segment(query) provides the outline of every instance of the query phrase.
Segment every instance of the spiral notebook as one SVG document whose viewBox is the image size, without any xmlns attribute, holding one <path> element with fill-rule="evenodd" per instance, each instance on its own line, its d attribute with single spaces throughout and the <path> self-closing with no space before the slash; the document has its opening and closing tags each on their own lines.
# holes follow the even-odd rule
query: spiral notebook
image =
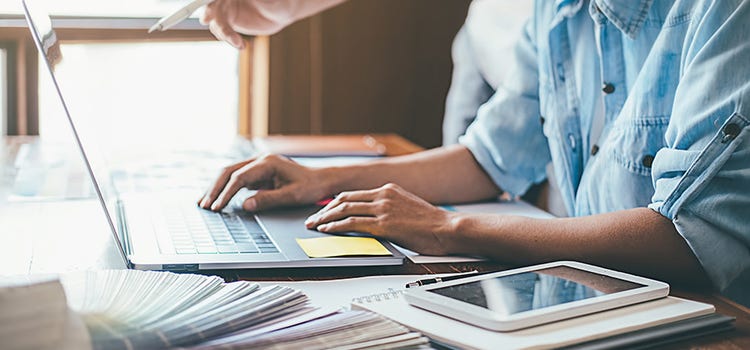
<svg viewBox="0 0 750 350">
<path fill-rule="evenodd" d="M 307 295 L 313 305 L 325 308 L 349 308 L 352 303 L 363 301 L 389 300 L 398 296 L 404 292 L 405 284 L 421 279 L 433 277 L 437 275 L 387 275 L 385 276 L 371 276 L 355 278 L 317 281 L 294 281 L 286 282 L 276 281 L 270 282 L 264 281 L 254 282 L 261 286 L 278 285 L 296 289 L 301 291 Z M 438 276 L 454 275 L 452 274 L 442 274 Z"/>
</svg>

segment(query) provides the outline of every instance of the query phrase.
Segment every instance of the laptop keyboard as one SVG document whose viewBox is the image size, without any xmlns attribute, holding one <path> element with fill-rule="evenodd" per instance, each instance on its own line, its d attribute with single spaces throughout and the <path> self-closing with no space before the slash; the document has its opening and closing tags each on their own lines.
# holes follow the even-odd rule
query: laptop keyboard
<svg viewBox="0 0 750 350">
<path fill-rule="evenodd" d="M 250 215 L 241 217 L 235 214 L 219 213 L 199 209 L 193 206 L 181 208 L 164 209 L 167 227 L 173 248 L 173 253 L 180 254 L 228 254 L 251 253 L 279 253 L 278 249 L 265 233 L 254 217 Z M 160 247 L 163 252 L 165 247 Z"/>
</svg>

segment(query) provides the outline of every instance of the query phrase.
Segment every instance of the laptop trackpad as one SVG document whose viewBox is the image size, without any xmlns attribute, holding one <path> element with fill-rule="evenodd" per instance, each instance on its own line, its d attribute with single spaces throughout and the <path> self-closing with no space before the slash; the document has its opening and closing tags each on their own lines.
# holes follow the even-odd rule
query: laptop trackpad
<svg viewBox="0 0 750 350">
<path fill-rule="evenodd" d="M 308 217 L 318 211 L 320 207 L 314 206 L 308 206 L 306 207 L 301 207 L 266 211 L 256 214 L 259 222 L 269 236 L 271 236 L 284 251 L 285 254 L 291 259 L 307 258 L 306 254 L 296 242 L 297 237 L 303 239 L 307 238 L 326 237 L 331 235 L 307 229 L 304 222 Z M 354 235 L 363 235 L 358 233 L 351 233 Z M 370 236 L 368 233 L 364 235 Z"/>
</svg>

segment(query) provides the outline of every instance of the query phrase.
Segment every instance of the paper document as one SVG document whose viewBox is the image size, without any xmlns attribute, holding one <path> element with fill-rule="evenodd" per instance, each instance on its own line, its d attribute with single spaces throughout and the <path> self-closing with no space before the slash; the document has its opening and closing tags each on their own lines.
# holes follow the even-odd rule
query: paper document
<svg viewBox="0 0 750 350">
<path fill-rule="evenodd" d="M 386 155 L 386 146 L 382 144 L 373 137 L 368 135 L 272 135 L 263 137 L 257 137 L 252 140 L 259 153 L 273 153 L 283 155 L 290 157 L 326 157 L 349 156 L 370 156 L 374 157 Z"/>
<path fill-rule="evenodd" d="M 335 157 L 292 157 L 291 159 L 300 164 L 309 167 L 320 168 L 324 167 L 343 166 L 366 163 L 375 160 L 381 159 L 381 157 L 365 156 L 337 156 Z"/>
</svg>

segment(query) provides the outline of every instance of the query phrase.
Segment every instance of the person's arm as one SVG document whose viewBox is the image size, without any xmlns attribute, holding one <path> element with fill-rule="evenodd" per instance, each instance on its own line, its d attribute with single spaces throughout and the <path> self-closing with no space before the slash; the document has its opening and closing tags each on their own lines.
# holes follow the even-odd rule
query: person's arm
<svg viewBox="0 0 750 350">
<path fill-rule="evenodd" d="M 432 203 L 460 203 L 490 198 L 500 193 L 499 187 L 513 196 L 522 195 L 531 186 L 544 180 L 546 164 L 550 161 L 549 149 L 539 121 L 539 92 L 536 51 L 533 20 L 525 26 L 521 39 L 513 51 L 514 63 L 509 70 L 510 74 L 506 82 L 478 112 L 478 117 L 467 134 L 464 145 L 431 150 L 412 155 L 382 160 L 362 165 L 336 168 L 314 169 L 305 168 L 283 157 L 271 156 L 252 159 L 225 168 L 213 185 L 199 203 L 202 208 L 216 210 L 223 208 L 240 188 L 244 187 L 259 192 L 245 201 L 243 208 L 252 211 L 288 205 L 311 204 L 344 191 L 375 188 L 388 183 L 395 183 Z"/>
<path fill-rule="evenodd" d="M 387 183 L 397 183 L 412 192 L 433 203 L 448 203 L 467 202 L 490 198 L 499 194 L 499 190 L 478 165 L 468 150 L 462 146 L 453 146 L 425 151 L 410 155 L 388 158 L 359 165 L 314 169 L 304 167 L 284 157 L 272 155 L 248 160 L 225 168 L 212 187 L 200 201 L 199 205 L 205 209 L 219 210 L 224 208 L 237 191 L 243 187 L 260 191 L 245 201 L 243 208 L 249 211 L 263 210 L 286 205 L 310 204 L 327 197 L 335 196 L 341 192 L 358 189 L 379 187 Z"/>
<path fill-rule="evenodd" d="M 362 189 L 370 189 L 382 186 L 388 183 L 395 183 L 410 192 L 431 203 L 457 203 L 477 201 L 494 197 L 500 194 L 500 191 L 477 163 L 470 152 L 463 146 L 455 145 L 424 151 L 409 155 L 387 159 L 381 161 L 343 168 L 332 168 L 326 172 L 327 182 L 331 184 L 329 194 L 337 194 L 341 192 Z"/>
<path fill-rule="evenodd" d="M 705 286 L 709 284 L 706 275 L 691 249 L 677 231 L 671 220 L 648 208 L 637 208 L 617 212 L 574 218 L 542 219 L 514 216 L 482 215 L 460 215 L 450 223 L 454 231 L 449 242 L 449 253 L 480 255 L 515 264 L 524 265 L 560 260 L 575 260 L 608 267 L 683 285 Z"/>
<path fill-rule="evenodd" d="M 652 167 L 652 179 L 655 189 L 650 208 L 657 211 L 670 220 L 695 254 L 713 283 L 722 293 L 746 305 L 750 305 L 750 182 L 750 75 L 750 42 L 741 33 L 750 33 L 750 1 L 724 1 L 713 6 L 703 2 L 684 3 L 695 16 L 681 41 L 685 43 L 682 53 L 671 68 L 680 78 L 675 94 L 669 125 L 665 133 L 666 146 L 657 152 Z"/>
<path fill-rule="evenodd" d="M 209 29 L 217 38 L 226 42 L 239 49 L 245 47 L 241 35 L 268 35 L 276 33 L 288 25 L 299 20 L 344 2 L 345 0 L 262 0 L 215 0 L 207 6 L 203 16 L 201 22 L 209 25 Z"/>
<path fill-rule="evenodd" d="M 451 212 L 435 207 L 396 185 L 389 184 L 377 189 L 343 193 L 323 209 L 309 218 L 306 227 L 328 233 L 353 232 L 367 232 L 404 246 L 423 254 L 436 255 L 474 255 L 488 257 L 498 261 L 521 265 L 534 264 L 558 260 L 577 260 L 660 279 L 673 283 L 704 286 L 708 284 L 706 276 L 693 253 L 670 220 L 649 208 L 639 208 L 591 216 L 573 218 L 539 219 L 516 216 L 485 214 L 470 214 Z"/>
</svg>

